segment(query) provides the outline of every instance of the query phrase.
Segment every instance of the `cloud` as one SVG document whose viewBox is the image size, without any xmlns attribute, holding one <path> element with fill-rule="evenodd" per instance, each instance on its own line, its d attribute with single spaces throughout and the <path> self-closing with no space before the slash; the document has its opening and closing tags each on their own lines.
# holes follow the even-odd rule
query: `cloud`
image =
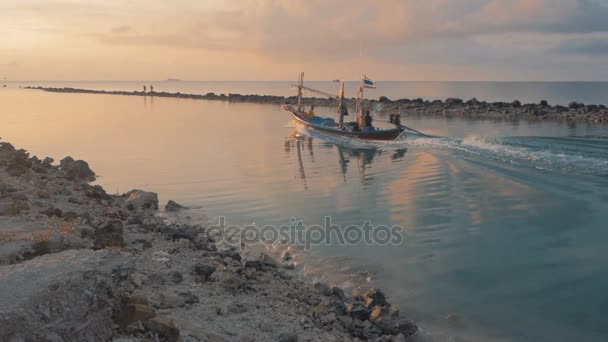
<svg viewBox="0 0 608 342">
<path fill-rule="evenodd" d="M 578 39 L 572 39 L 564 41 L 560 45 L 552 50 L 557 53 L 562 53 L 576 55 L 595 56 L 600 57 L 604 57 L 608 56 L 608 35 L 603 37 L 599 37 Z"/>
<path fill-rule="evenodd" d="M 605 42 L 596 35 L 608 32 L 608 4 L 606 0 L 314 0 L 301 1 L 281 0 L 176 0 L 170 3 L 162 0 L 93 0 L 77 2 L 72 0 L 3 0 L 7 21 L 0 22 L 0 33 L 18 30 L 22 34 L 13 40 L 15 45 L 29 36 L 30 46 L 73 38 L 100 49 L 124 51 L 123 59 L 129 59 L 128 51 L 141 51 L 148 55 L 150 49 L 182 56 L 192 56 L 207 53 L 254 57 L 258 61 L 298 65 L 314 64 L 328 66 L 363 63 L 392 67 L 404 64 L 437 65 L 437 68 L 476 66 L 521 72 L 557 65 L 575 56 L 585 56 L 594 61 L 601 57 Z"/>
</svg>

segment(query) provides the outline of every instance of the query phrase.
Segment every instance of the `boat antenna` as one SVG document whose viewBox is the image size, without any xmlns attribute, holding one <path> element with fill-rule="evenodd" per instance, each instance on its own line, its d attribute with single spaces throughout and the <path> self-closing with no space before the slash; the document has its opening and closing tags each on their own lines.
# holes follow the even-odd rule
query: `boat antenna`
<svg viewBox="0 0 608 342">
<path fill-rule="evenodd" d="M 344 97 L 344 82 L 340 80 L 340 86 L 338 99 L 339 101 L 338 109 L 339 117 L 339 127 L 343 127 L 344 116 L 346 112 L 345 108 Z"/>
<path fill-rule="evenodd" d="M 298 112 L 302 112 L 302 97 L 303 87 L 304 72 L 301 72 L 298 82 L 298 96 L 297 100 Z"/>
<path fill-rule="evenodd" d="M 364 111 L 363 107 L 364 95 L 364 89 L 365 75 L 361 75 L 361 83 L 359 89 L 358 113 L 358 122 L 360 127 L 363 127 L 364 121 Z"/>
</svg>

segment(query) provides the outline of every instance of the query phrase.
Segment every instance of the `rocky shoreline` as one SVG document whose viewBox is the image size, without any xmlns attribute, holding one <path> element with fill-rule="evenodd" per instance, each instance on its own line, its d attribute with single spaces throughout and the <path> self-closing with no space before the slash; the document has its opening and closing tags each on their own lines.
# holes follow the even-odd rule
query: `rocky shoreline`
<svg viewBox="0 0 608 342">
<path fill-rule="evenodd" d="M 401 113 L 404 117 L 416 115 L 440 117 L 456 117 L 480 119 L 496 119 L 537 121 L 542 120 L 554 120 L 570 122 L 584 122 L 592 124 L 608 124 L 608 108 L 604 105 L 587 105 L 573 101 L 568 106 L 552 105 L 542 99 L 538 104 L 523 104 L 517 100 L 510 102 L 488 102 L 471 99 L 467 101 L 456 98 L 449 98 L 445 100 L 427 101 L 419 98 L 415 99 L 404 99 L 392 100 L 382 96 L 377 100 L 373 99 L 365 99 L 365 105 L 382 115 Z M 60 93 L 78 93 L 135 96 L 147 96 L 190 99 L 213 100 L 270 104 L 296 104 L 296 96 L 291 97 L 262 95 L 221 94 L 209 93 L 204 95 L 161 92 L 119 91 L 109 91 L 71 88 L 35 87 L 28 86 L 24 88 Z M 336 104 L 335 100 L 327 98 L 304 98 L 304 105 L 331 106 Z M 348 99 L 348 105 L 354 107 L 355 99 Z"/>
<path fill-rule="evenodd" d="M 413 322 L 400 316 L 398 307 L 390 304 L 381 290 L 356 288 L 351 294 L 325 283 L 315 282 L 301 275 L 287 254 L 278 261 L 266 254 L 248 255 L 214 241 L 205 226 L 170 222 L 159 214 L 158 195 L 137 189 L 121 195 L 110 195 L 99 185 L 90 185 L 96 176 L 86 162 L 67 157 L 56 164 L 51 158 L 40 159 L 5 142 L 0 142 L 0 341 L 109 341 L 120 342 L 153 341 L 404 341 L 419 330 Z M 183 206 L 171 201 L 165 211 L 183 210 Z"/>
</svg>

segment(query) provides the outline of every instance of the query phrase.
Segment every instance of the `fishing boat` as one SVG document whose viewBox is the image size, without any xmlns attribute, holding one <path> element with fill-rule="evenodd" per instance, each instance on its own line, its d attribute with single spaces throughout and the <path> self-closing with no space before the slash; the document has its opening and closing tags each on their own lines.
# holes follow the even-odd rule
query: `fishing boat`
<svg viewBox="0 0 608 342">
<path fill-rule="evenodd" d="M 298 92 L 297 103 L 297 109 L 289 105 L 282 107 L 290 113 L 295 120 L 304 125 L 328 134 L 368 140 L 393 140 L 400 136 L 407 128 L 404 126 L 400 125 L 399 121 L 391 122 L 395 127 L 394 128 L 382 129 L 374 127 L 368 111 L 364 111 L 363 101 L 364 97 L 363 93 L 365 88 L 375 88 L 375 83 L 364 75 L 362 76 L 357 103 L 357 121 L 344 123 L 344 116 L 348 115 L 348 110 L 344 98 L 344 82 L 340 80 L 340 88 L 338 97 L 303 85 L 304 73 L 301 73 L 297 85 Z M 327 96 L 338 100 L 338 112 L 339 118 L 338 122 L 331 118 L 315 116 L 312 109 L 308 112 L 303 109 L 302 104 L 302 95 L 305 90 L 311 92 Z"/>
</svg>

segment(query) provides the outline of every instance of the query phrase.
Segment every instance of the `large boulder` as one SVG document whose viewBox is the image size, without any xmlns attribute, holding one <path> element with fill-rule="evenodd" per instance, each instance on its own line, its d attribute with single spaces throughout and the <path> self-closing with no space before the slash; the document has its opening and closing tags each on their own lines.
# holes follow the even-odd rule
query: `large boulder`
<svg viewBox="0 0 608 342">
<path fill-rule="evenodd" d="M 189 209 L 187 207 L 183 206 L 172 200 L 169 200 L 167 204 L 165 206 L 165 210 L 169 212 L 173 212 L 178 211 L 185 209 Z"/>
<path fill-rule="evenodd" d="M 0 341 L 44 341 L 47 336 L 56 336 L 56 340 L 65 341 L 90 341 L 109 340 L 113 333 L 112 313 L 120 307 L 120 298 L 126 290 L 128 275 L 133 268 L 133 258 L 117 251 L 80 249 L 64 251 L 59 253 L 49 254 L 14 265 L 0 267 Z"/>
<path fill-rule="evenodd" d="M 59 169 L 63 173 L 65 177 L 71 180 L 79 182 L 90 182 L 96 179 L 95 173 L 91 170 L 87 162 L 80 160 L 75 160 L 69 156 L 60 161 Z"/>
<path fill-rule="evenodd" d="M 446 104 L 449 105 L 455 105 L 462 104 L 463 102 L 463 100 L 459 98 L 447 98 L 445 101 Z"/>
<path fill-rule="evenodd" d="M 123 195 L 125 205 L 128 209 L 133 210 L 140 210 L 144 209 L 157 210 L 159 201 L 156 193 L 152 192 L 148 192 L 141 190 L 132 190 Z"/>
<path fill-rule="evenodd" d="M 175 342 L 179 341 L 180 333 L 179 329 L 176 327 L 172 321 L 166 318 L 160 316 L 156 316 L 147 320 L 143 323 L 146 329 L 156 334 L 164 340 L 168 342 Z"/>
</svg>

